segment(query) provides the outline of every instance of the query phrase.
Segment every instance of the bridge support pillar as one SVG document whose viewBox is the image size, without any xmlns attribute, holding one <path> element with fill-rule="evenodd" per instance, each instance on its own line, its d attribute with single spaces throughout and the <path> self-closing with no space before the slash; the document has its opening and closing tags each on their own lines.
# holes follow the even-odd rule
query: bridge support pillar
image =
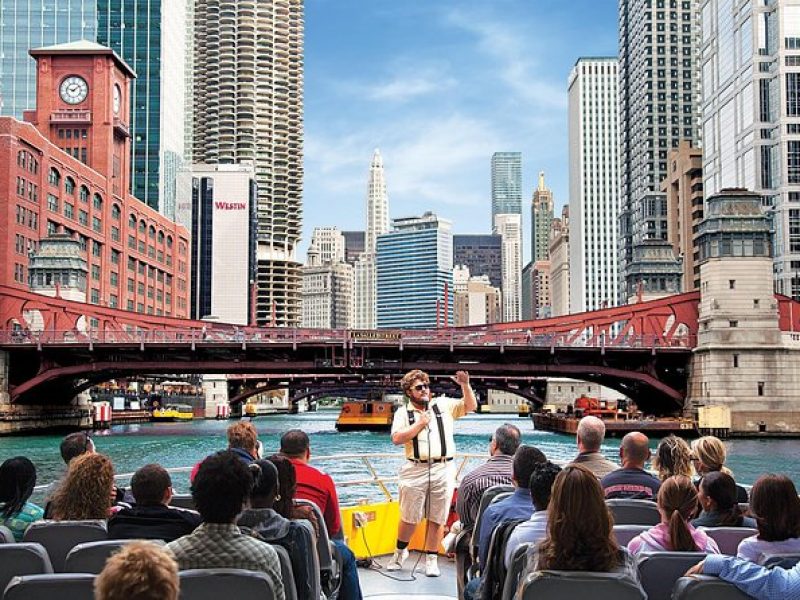
<svg viewBox="0 0 800 600">
<path fill-rule="evenodd" d="M 229 394 L 227 377 L 224 375 L 215 374 L 211 375 L 203 375 L 202 382 L 205 400 L 205 418 L 217 418 L 217 407 L 221 405 L 228 405 L 229 401 Z"/>
<path fill-rule="evenodd" d="M 9 354 L 5 351 L 0 351 L 0 409 L 8 405 L 9 401 L 8 384 L 9 362 Z"/>
</svg>

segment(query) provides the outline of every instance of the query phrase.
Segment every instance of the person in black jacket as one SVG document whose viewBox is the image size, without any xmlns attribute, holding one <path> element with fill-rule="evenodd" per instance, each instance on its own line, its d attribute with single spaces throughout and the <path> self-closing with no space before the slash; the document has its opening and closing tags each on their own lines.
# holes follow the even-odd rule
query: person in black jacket
<svg viewBox="0 0 800 600">
<path fill-rule="evenodd" d="M 136 471 L 131 480 L 131 489 L 136 503 L 130 508 L 122 508 L 108 520 L 108 539 L 159 539 L 169 542 L 192 532 L 203 521 L 197 512 L 168 505 L 172 497 L 172 483 L 169 473 L 158 464 L 148 464 Z"/>
</svg>

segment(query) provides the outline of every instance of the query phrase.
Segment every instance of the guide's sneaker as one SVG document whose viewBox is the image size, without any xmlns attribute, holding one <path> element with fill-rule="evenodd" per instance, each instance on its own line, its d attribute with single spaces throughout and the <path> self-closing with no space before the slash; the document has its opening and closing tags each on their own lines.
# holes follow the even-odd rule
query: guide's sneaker
<svg viewBox="0 0 800 600">
<path fill-rule="evenodd" d="M 438 556 L 434 554 L 426 554 L 426 565 L 425 572 L 426 576 L 431 577 L 436 577 L 440 576 L 440 571 L 438 565 Z"/>
<path fill-rule="evenodd" d="M 388 572 L 389 571 L 397 571 L 401 569 L 404 563 L 410 554 L 407 548 L 402 550 L 396 549 L 386 568 Z"/>
</svg>

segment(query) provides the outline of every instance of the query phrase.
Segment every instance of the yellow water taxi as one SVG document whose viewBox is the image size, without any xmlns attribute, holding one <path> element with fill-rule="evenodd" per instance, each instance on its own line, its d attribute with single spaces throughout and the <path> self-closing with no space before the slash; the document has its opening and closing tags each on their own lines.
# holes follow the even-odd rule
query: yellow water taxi
<svg viewBox="0 0 800 600">
<path fill-rule="evenodd" d="M 369 400 L 367 401 L 348 401 L 344 402 L 335 426 L 338 431 L 353 431 L 357 430 L 378 431 L 390 431 L 396 404 L 390 401 L 378 400 Z"/>
<path fill-rule="evenodd" d="M 156 408 L 152 411 L 151 420 L 156 422 L 163 421 L 167 422 L 182 421 L 191 421 L 194 417 L 193 409 L 191 405 L 175 404 L 168 404 L 162 407 Z"/>
</svg>

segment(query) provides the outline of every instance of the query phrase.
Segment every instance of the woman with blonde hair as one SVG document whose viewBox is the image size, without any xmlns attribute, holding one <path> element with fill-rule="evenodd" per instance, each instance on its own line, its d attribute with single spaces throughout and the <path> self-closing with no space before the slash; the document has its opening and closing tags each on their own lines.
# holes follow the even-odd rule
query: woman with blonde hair
<svg viewBox="0 0 800 600">
<path fill-rule="evenodd" d="M 663 481 L 672 476 L 677 475 L 682 475 L 691 478 L 694 473 L 691 458 L 691 450 L 689 445 L 685 440 L 674 435 L 670 435 L 662 439 L 658 445 L 652 461 L 653 467 L 657 472 L 659 480 Z"/>
<path fill-rule="evenodd" d="M 693 527 L 690 521 L 696 510 L 698 501 L 697 491 L 690 479 L 684 476 L 672 476 L 664 481 L 659 490 L 657 501 L 661 522 L 656 526 L 632 539 L 628 545 L 628 550 L 633 554 L 660 551 L 685 551 L 718 554 L 719 549 L 715 541 L 704 532 Z"/>
<path fill-rule="evenodd" d="M 692 453 L 691 457 L 695 469 L 701 480 L 705 474 L 719 471 L 727 474 L 733 477 L 733 473 L 725 466 L 726 454 L 726 448 L 722 441 L 718 438 L 714 436 L 704 436 L 693 441 L 691 445 Z M 748 503 L 748 495 L 745 488 L 737 484 L 737 503 Z M 699 480 L 694 483 L 699 486 Z"/>
<path fill-rule="evenodd" d="M 52 498 L 52 519 L 59 520 L 108 519 L 113 502 L 114 492 L 114 470 L 111 460 L 105 455 L 95 453 L 81 455 L 70 460 L 67 474 Z"/>
</svg>

